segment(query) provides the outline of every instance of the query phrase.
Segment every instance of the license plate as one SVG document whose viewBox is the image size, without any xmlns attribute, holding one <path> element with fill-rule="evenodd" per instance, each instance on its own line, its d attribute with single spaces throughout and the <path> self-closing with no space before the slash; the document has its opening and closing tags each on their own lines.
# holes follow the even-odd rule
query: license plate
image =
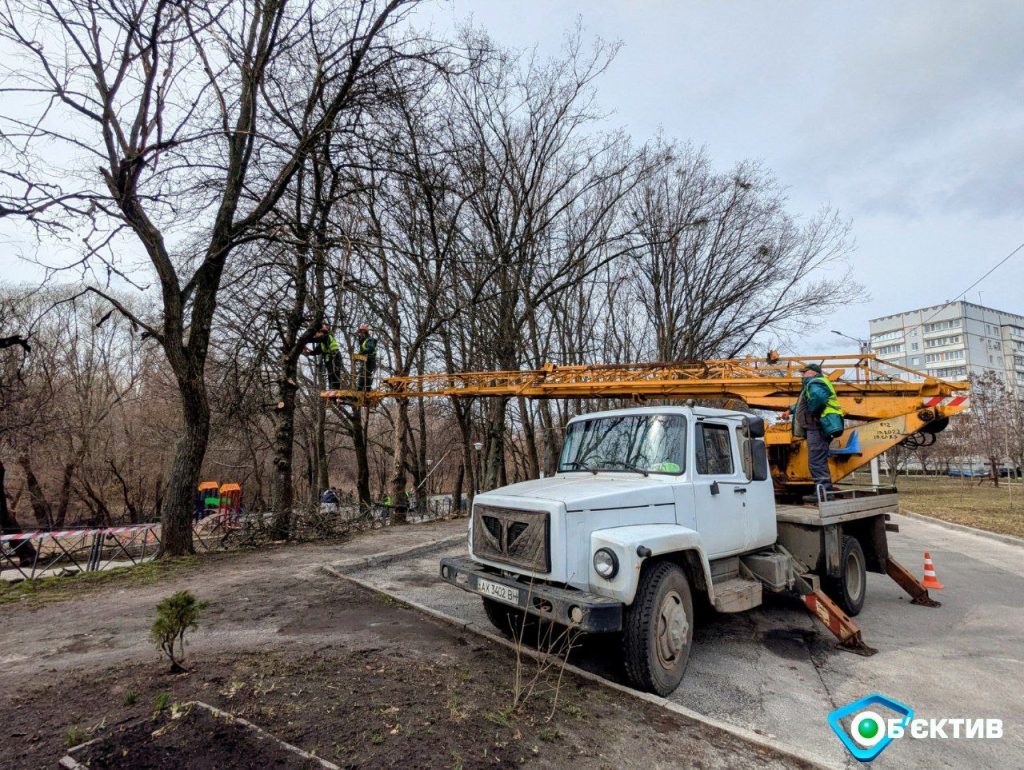
<svg viewBox="0 0 1024 770">
<path fill-rule="evenodd" d="M 476 584 L 477 591 L 485 595 L 493 597 L 508 603 L 515 604 L 519 604 L 519 590 L 486 580 L 478 578 Z"/>
</svg>

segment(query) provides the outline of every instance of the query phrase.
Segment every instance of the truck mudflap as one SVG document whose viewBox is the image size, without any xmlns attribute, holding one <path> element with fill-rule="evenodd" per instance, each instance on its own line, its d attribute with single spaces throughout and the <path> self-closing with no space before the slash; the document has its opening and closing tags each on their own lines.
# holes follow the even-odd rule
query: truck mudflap
<svg viewBox="0 0 1024 770">
<path fill-rule="evenodd" d="M 623 605 L 614 599 L 570 588 L 561 588 L 540 582 L 524 583 L 491 570 L 466 557 L 445 557 L 440 562 L 440 577 L 454 586 L 510 606 L 516 606 L 533 616 L 546 619 L 590 633 L 616 632 L 622 629 Z"/>
</svg>

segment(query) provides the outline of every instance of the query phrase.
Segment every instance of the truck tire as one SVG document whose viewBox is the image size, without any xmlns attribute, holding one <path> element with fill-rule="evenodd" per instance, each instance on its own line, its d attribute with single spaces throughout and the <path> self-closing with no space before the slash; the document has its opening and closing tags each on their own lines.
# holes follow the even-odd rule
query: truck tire
<svg viewBox="0 0 1024 770">
<path fill-rule="evenodd" d="M 829 578 L 825 583 L 825 591 L 849 617 L 857 616 L 863 608 L 866 596 L 866 559 L 858 539 L 850 536 L 843 536 L 840 562 L 840 575 L 836 578 Z"/>
<path fill-rule="evenodd" d="M 483 606 L 486 616 L 493 626 L 503 635 L 510 639 L 516 640 L 520 639 L 520 630 L 525 619 L 526 627 L 522 632 L 522 638 L 524 642 L 532 642 L 530 635 L 537 625 L 536 619 L 531 616 L 527 616 L 522 609 L 510 606 L 486 597 L 482 597 Z"/>
<path fill-rule="evenodd" d="M 657 562 L 642 572 L 635 599 L 625 612 L 623 638 L 623 657 L 626 674 L 632 685 L 638 689 L 666 696 L 677 688 L 681 681 L 687 665 L 693 636 L 693 602 L 687 577 L 680 567 L 669 562 Z"/>
</svg>

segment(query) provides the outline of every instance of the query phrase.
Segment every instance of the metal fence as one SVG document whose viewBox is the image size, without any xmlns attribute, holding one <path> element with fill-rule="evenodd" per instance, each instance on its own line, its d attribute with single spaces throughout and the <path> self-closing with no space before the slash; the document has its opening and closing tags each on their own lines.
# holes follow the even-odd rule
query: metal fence
<svg viewBox="0 0 1024 770">
<path fill-rule="evenodd" d="M 250 512 L 214 513 L 193 522 L 193 545 L 198 552 L 205 552 L 258 547 L 287 539 L 300 542 L 343 538 L 355 531 L 390 526 L 400 514 L 409 524 L 444 519 L 452 514 L 451 499 L 432 498 L 406 510 L 380 505 L 367 510 L 351 502 L 297 508 L 289 518 L 286 532 L 282 532 L 274 512 Z M 0 579 L 15 580 L 67 575 L 106 569 L 116 566 L 132 566 L 154 558 L 161 546 L 161 527 L 159 523 L 110 527 L 69 529 L 57 531 L 41 530 L 0 535 Z"/>
<path fill-rule="evenodd" d="M 72 529 L 56 531 L 38 531 L 0 535 L 0 572 L 5 579 L 25 579 L 72 574 L 106 569 L 112 566 L 133 565 L 155 557 L 160 545 L 160 525 L 152 523 L 117 527 Z"/>
</svg>

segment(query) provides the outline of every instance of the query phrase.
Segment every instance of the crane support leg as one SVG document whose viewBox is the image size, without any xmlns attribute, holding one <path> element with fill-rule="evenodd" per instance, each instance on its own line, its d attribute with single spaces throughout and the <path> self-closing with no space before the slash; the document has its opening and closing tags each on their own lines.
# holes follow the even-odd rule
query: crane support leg
<svg viewBox="0 0 1024 770">
<path fill-rule="evenodd" d="M 801 598 L 814 617 L 827 627 L 832 634 L 838 638 L 840 648 L 863 656 L 871 656 L 878 652 L 863 642 L 859 627 L 847 616 L 820 590 L 814 590 L 809 593 L 803 594 Z"/>
<path fill-rule="evenodd" d="M 912 597 L 912 604 L 928 607 L 940 607 L 941 603 L 929 597 L 928 590 L 921 585 L 914 575 L 889 556 L 886 560 L 886 573 L 905 591 Z"/>
</svg>

